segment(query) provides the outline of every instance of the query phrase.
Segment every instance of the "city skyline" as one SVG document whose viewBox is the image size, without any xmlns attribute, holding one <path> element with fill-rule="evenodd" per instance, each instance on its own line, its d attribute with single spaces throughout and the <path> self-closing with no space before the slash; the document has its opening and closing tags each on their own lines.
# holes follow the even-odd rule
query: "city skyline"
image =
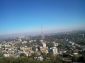
<svg viewBox="0 0 85 63">
<path fill-rule="evenodd" d="M 43 26 L 43 32 L 52 32 L 56 31 L 54 32 L 65 31 L 79 29 L 84 29 L 85 25 L 85 1 L 83 0 L 11 0 L 13 1 L 9 0 L 0 0 L 0 35 L 7 34 L 18 33 L 29 32 L 29 33 L 33 32 L 37 32 L 37 33 L 41 32 L 41 26 Z"/>
</svg>

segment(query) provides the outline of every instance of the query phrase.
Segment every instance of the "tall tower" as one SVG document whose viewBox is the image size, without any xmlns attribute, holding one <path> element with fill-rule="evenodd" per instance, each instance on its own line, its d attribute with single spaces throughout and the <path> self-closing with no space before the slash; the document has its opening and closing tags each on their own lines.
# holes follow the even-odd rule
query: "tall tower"
<svg viewBox="0 0 85 63">
<path fill-rule="evenodd" d="M 41 40 L 44 40 L 45 36 L 44 35 L 43 29 L 43 25 L 41 25 Z"/>
</svg>

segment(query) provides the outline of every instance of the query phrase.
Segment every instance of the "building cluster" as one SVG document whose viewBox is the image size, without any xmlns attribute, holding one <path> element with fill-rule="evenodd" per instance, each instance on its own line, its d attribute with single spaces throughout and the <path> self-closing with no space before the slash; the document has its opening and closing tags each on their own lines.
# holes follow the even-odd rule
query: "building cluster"
<svg viewBox="0 0 85 63">
<path fill-rule="evenodd" d="M 29 40 L 23 40 L 19 38 L 18 40 L 8 41 L 4 41 L 0 42 L 0 53 L 2 53 L 4 57 L 16 57 L 27 56 L 27 57 L 31 56 L 35 57 L 33 58 L 37 60 L 43 61 L 44 57 L 43 58 L 43 54 L 47 54 L 45 55 L 50 54 L 54 56 L 60 55 L 63 61 L 72 61 L 68 59 L 71 57 L 67 58 L 69 57 L 65 57 L 62 55 L 67 55 L 73 57 L 75 55 L 79 55 L 79 52 L 83 51 L 82 50 L 82 48 L 80 47 L 83 47 L 78 44 L 74 42 L 70 41 L 65 40 L 67 41 L 65 42 L 63 42 L 63 41 L 59 43 L 60 42 L 55 41 L 51 42 L 45 40 L 41 40 L 41 39 L 37 41 L 38 40 L 31 40 L 33 39 Z M 50 47 L 49 45 L 50 43 Z"/>
<path fill-rule="evenodd" d="M 47 42 L 44 40 L 40 40 L 40 42 L 39 43 L 41 44 L 38 44 L 37 45 L 36 40 L 30 40 L 28 41 L 24 40 L 24 41 L 21 39 L 16 40 L 7 42 L 5 41 L 0 42 L 0 50 L 2 54 L 3 52 L 3 56 L 6 57 L 19 57 L 23 54 L 27 55 L 25 56 L 30 56 L 35 53 L 36 53 L 37 57 L 34 58 L 36 58 L 40 59 L 38 58 L 42 59 L 41 56 L 42 58 L 42 53 L 49 54 L 47 53 L 52 53 L 53 55 L 57 55 L 58 53 L 58 47 L 57 49 L 58 44 L 54 42 L 53 41 L 54 46 L 53 47 L 49 47 L 47 46 Z M 32 43 L 35 42 L 36 44 Z"/>
</svg>

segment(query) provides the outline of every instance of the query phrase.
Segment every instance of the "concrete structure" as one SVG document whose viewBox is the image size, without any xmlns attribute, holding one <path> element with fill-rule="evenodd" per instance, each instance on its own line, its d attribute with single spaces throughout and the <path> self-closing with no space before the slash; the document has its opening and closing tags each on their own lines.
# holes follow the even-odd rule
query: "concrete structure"
<svg viewBox="0 0 85 63">
<path fill-rule="evenodd" d="M 52 49 L 52 51 L 53 55 L 57 55 L 58 53 L 58 49 L 55 47 L 50 48 Z"/>
</svg>

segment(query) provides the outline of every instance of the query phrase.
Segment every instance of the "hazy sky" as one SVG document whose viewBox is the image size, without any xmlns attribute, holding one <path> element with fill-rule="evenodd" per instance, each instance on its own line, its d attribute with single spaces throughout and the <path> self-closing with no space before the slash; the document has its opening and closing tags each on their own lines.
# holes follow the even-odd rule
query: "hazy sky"
<svg viewBox="0 0 85 63">
<path fill-rule="evenodd" d="M 43 30 L 46 31 L 51 31 L 55 30 L 57 31 L 62 30 L 66 30 L 66 29 L 70 30 L 71 29 L 80 28 L 85 26 L 85 0 L 0 0 L 0 34 L 16 33 L 23 32 L 36 32 L 41 30 L 41 26 L 43 26 Z"/>
</svg>

